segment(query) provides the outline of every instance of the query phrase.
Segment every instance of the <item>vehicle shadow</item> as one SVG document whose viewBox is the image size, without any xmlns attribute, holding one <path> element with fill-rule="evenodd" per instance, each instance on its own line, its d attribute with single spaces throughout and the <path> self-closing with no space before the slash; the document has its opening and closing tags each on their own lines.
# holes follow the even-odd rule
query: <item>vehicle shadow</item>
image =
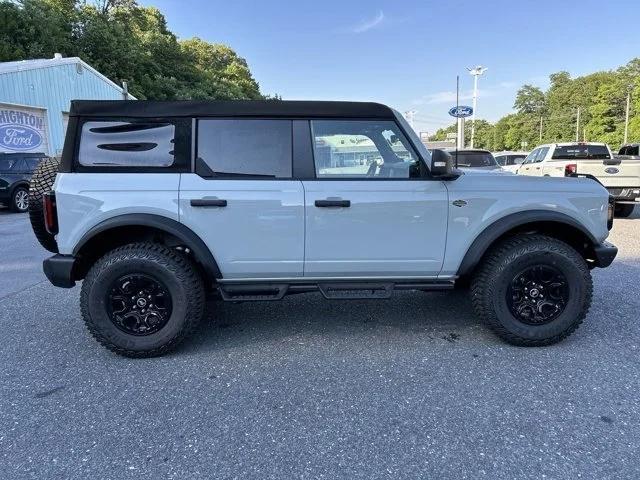
<svg viewBox="0 0 640 480">
<path fill-rule="evenodd" d="M 197 333 L 178 350 L 179 355 L 187 353 L 197 354 L 209 350 L 233 349 L 248 344 L 270 344 L 281 342 L 296 341 L 300 343 L 330 342 L 352 335 L 385 339 L 398 337 L 404 339 L 418 337 L 455 343 L 459 338 L 483 331 L 489 337 L 493 337 L 480 323 L 473 313 L 467 291 L 453 291 L 443 292 L 397 292 L 388 300 L 326 300 L 318 293 L 299 294 L 286 297 L 282 301 L 233 303 L 220 301 L 208 302 L 206 316 Z"/>
</svg>

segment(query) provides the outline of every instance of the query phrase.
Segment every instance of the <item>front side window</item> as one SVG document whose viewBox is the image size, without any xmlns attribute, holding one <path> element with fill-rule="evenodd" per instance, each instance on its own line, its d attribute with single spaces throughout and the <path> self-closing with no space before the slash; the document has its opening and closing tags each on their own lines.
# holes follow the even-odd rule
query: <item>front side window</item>
<svg viewBox="0 0 640 480">
<path fill-rule="evenodd" d="M 92 121 L 88 121 L 83 124 L 79 152 L 79 162 L 81 166 L 98 167 L 168 167 L 174 164 L 175 132 L 175 124 L 162 122 Z"/>
<path fill-rule="evenodd" d="M 525 159 L 524 158 L 523 164 L 529 164 L 534 162 L 536 158 L 538 153 L 539 153 L 539 149 L 534 149 L 533 151 L 529 153 Z"/>
<path fill-rule="evenodd" d="M 511 164 L 509 161 L 509 157 L 506 155 L 498 155 L 500 156 L 495 156 L 495 159 L 499 166 L 506 166 Z"/>
<path fill-rule="evenodd" d="M 395 122 L 391 121 L 337 120 L 317 120 L 312 122 L 315 169 L 317 178 L 393 179 L 414 178 L 421 176 L 419 160 L 415 152 Z"/>
<path fill-rule="evenodd" d="M 197 157 L 205 162 L 214 175 L 225 177 L 241 176 L 273 178 L 290 178 L 292 174 L 292 124 L 291 120 L 215 119 L 198 121 Z"/>
<path fill-rule="evenodd" d="M 510 156 L 508 164 L 511 165 L 518 165 L 522 164 L 525 158 L 525 155 L 514 155 Z"/>
<path fill-rule="evenodd" d="M 549 147 L 543 147 L 541 148 L 540 148 L 535 160 L 535 164 L 536 163 L 542 162 L 545 158 L 549 150 Z"/>
</svg>

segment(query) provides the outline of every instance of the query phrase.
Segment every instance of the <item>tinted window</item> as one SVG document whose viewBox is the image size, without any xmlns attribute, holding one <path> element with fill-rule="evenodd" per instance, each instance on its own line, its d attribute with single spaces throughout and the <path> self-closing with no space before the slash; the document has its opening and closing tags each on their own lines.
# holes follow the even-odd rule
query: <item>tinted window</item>
<svg viewBox="0 0 640 480">
<path fill-rule="evenodd" d="M 396 123 L 392 121 L 362 121 L 358 120 L 330 121 L 319 120 L 312 122 L 314 142 L 314 157 L 317 178 L 411 178 L 421 176 L 418 158 Z"/>
<path fill-rule="evenodd" d="M 13 166 L 16 162 L 16 158 L 0 158 L 0 171 L 7 171 L 11 170 Z"/>
<path fill-rule="evenodd" d="M 499 165 L 503 166 L 510 165 L 509 160 L 507 155 L 499 155 L 494 157 L 496 161 Z"/>
<path fill-rule="evenodd" d="M 457 157 L 457 163 L 459 167 L 479 168 L 486 167 L 496 167 L 497 164 L 493 156 L 488 152 L 458 152 Z M 452 153 L 455 161 L 456 153 Z"/>
<path fill-rule="evenodd" d="M 27 169 L 27 170 L 31 172 L 35 170 L 43 158 L 44 157 L 31 157 L 26 159 Z"/>
<path fill-rule="evenodd" d="M 554 159 L 609 159 L 610 155 L 607 147 L 603 145 L 573 145 L 569 146 L 557 146 L 552 157 Z"/>
<path fill-rule="evenodd" d="M 199 120 L 198 125 L 198 157 L 202 159 L 215 174 L 224 175 L 260 176 L 278 178 L 290 178 L 292 173 L 292 144 L 291 133 L 292 125 L 290 120 Z"/>
<path fill-rule="evenodd" d="M 105 121 L 101 122 L 91 121 L 83 124 L 79 155 L 79 163 L 84 166 L 144 167 L 167 167 L 172 165 L 174 161 L 175 126 L 170 123 L 162 123 L 142 122 L 138 123 Z"/>
</svg>

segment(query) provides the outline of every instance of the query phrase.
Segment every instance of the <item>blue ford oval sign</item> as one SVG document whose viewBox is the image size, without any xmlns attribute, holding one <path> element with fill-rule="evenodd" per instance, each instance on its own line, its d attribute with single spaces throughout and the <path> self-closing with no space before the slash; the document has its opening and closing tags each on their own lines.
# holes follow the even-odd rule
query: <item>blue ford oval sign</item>
<svg viewBox="0 0 640 480">
<path fill-rule="evenodd" d="M 464 106 L 460 106 L 454 107 L 450 109 L 448 113 L 452 116 L 458 118 L 462 118 L 471 116 L 473 113 L 473 108 L 469 106 Z"/>
<path fill-rule="evenodd" d="M 608 167 L 610 168 L 606 168 L 605 171 L 608 174 L 615 174 L 619 173 L 619 169 L 614 167 Z"/>
<path fill-rule="evenodd" d="M 5 149 L 17 151 L 25 151 L 34 149 L 42 144 L 42 135 L 35 129 L 25 125 L 0 125 L 0 147 L 4 147 Z"/>
</svg>

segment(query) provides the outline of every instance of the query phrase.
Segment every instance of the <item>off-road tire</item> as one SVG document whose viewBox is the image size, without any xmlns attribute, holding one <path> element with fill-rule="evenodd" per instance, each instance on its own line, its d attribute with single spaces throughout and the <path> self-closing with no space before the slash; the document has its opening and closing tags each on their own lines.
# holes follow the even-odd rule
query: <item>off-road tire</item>
<svg viewBox="0 0 640 480">
<path fill-rule="evenodd" d="M 477 315 L 500 337 L 508 343 L 520 346 L 542 346 L 554 344 L 564 339 L 576 330 L 583 321 L 589 310 L 592 298 L 592 278 L 586 262 L 578 252 L 566 243 L 551 237 L 535 234 L 513 236 L 493 247 L 483 259 L 472 281 L 471 290 L 472 305 Z M 562 313 L 548 324 L 532 325 L 519 321 L 511 312 L 508 306 L 506 296 L 508 287 L 519 271 L 532 265 L 550 265 L 562 272 L 568 283 L 569 299 Z"/>
<path fill-rule="evenodd" d="M 615 217 L 623 218 L 627 218 L 628 217 L 633 213 L 635 205 L 633 204 L 620 204 L 616 203 L 614 209 L 614 213 Z"/>
<path fill-rule="evenodd" d="M 26 207 L 27 208 L 21 207 L 19 200 L 20 195 L 28 194 L 28 190 L 25 186 L 20 186 L 15 188 L 11 195 L 11 202 L 10 207 L 12 211 L 19 213 L 23 213 L 28 211 L 28 203 Z"/>
<path fill-rule="evenodd" d="M 83 282 L 81 292 L 81 310 L 84 321 L 89 331 L 98 342 L 108 349 L 120 355 L 135 358 L 160 356 L 174 349 L 188 336 L 194 331 L 204 314 L 205 296 L 202 278 L 186 255 L 182 253 L 159 244 L 147 243 L 134 243 L 115 249 L 99 259 L 89 271 Z M 150 275 L 164 283 L 167 287 L 171 297 L 172 311 L 168 321 L 159 331 L 145 336 L 138 336 L 126 333 L 117 327 L 108 315 L 106 304 L 106 293 L 115 279 L 129 273 Z"/>
<path fill-rule="evenodd" d="M 47 250 L 53 253 L 58 253 L 58 247 L 54 235 L 50 234 L 46 229 L 44 220 L 43 201 L 42 203 L 43 195 L 51 191 L 56 175 L 59 170 L 59 161 L 55 158 L 46 158 L 39 163 L 31 178 L 29 192 L 29 206 L 28 208 L 30 221 L 34 234 L 41 245 Z"/>
</svg>

